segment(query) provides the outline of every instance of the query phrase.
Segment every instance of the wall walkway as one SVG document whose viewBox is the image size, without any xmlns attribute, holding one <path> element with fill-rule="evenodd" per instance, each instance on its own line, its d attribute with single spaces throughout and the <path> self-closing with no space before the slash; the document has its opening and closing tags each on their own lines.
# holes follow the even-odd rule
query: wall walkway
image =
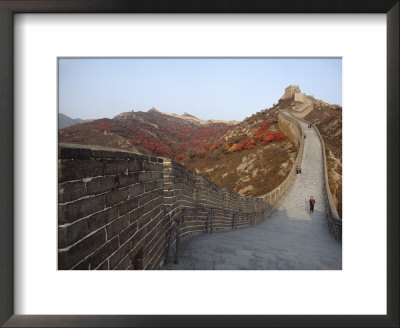
<svg viewBox="0 0 400 328">
<path fill-rule="evenodd" d="M 199 235 L 182 241 L 180 248 L 179 264 L 169 262 L 165 269 L 262 269 L 275 270 L 279 269 L 290 270 L 294 269 L 305 270 L 320 269 L 324 270 L 341 269 L 342 257 L 342 245 L 330 235 L 327 227 L 326 210 L 324 198 L 324 165 L 322 153 L 322 145 L 316 128 L 309 129 L 307 123 L 299 121 L 301 128 L 306 136 L 302 164 L 302 174 L 296 176 L 286 194 L 270 217 L 256 225 L 239 230 L 214 234 Z M 317 201 L 314 213 L 310 214 L 308 199 L 312 194 Z"/>
</svg>

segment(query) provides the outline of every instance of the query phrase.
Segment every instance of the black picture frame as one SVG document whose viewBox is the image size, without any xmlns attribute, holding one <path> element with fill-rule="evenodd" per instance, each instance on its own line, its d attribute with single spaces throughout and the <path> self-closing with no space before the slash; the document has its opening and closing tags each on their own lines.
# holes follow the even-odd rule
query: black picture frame
<svg viewBox="0 0 400 328">
<path fill-rule="evenodd" d="M 7 327 L 140 327 L 161 326 L 194 327 L 200 326 L 265 327 L 399 327 L 399 167 L 399 0 L 261 0 L 169 0 L 90 0 L 86 1 L 62 0 L 29 0 L 25 1 L 13 0 L 0 0 L 0 145 L 2 152 L 0 160 L 0 323 Z M 385 13 L 387 17 L 387 315 L 343 315 L 293 315 L 289 316 L 273 315 L 232 316 L 216 315 L 211 316 L 163 315 L 132 315 L 105 316 L 71 315 L 14 315 L 13 296 L 14 277 L 13 266 L 13 209 L 14 205 L 13 188 L 14 165 L 13 156 L 13 22 L 15 13 Z"/>
</svg>

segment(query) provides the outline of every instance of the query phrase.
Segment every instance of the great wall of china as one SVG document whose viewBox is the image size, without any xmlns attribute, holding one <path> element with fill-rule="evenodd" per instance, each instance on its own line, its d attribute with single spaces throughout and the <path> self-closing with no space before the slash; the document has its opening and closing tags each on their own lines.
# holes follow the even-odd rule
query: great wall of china
<svg viewBox="0 0 400 328">
<path fill-rule="evenodd" d="M 296 176 L 295 166 L 301 164 L 304 146 L 304 133 L 297 118 L 286 112 L 280 112 L 278 119 L 280 128 L 297 146 L 298 154 L 289 175 L 279 186 L 264 196 L 255 198 L 243 196 L 227 190 L 194 173 L 175 161 L 140 155 L 134 153 L 59 144 L 59 165 L 58 180 L 59 184 L 58 225 L 58 269 L 90 269 L 116 270 L 135 269 L 158 269 L 163 267 L 168 257 L 174 251 L 177 256 L 181 239 L 193 234 L 209 233 L 220 230 L 234 230 L 238 228 L 255 225 L 271 215 L 292 184 Z M 329 231 L 334 235 L 335 239 L 341 240 L 341 220 L 337 215 L 327 182 L 326 163 L 322 138 L 320 137 L 324 161 L 324 200 Z"/>
</svg>

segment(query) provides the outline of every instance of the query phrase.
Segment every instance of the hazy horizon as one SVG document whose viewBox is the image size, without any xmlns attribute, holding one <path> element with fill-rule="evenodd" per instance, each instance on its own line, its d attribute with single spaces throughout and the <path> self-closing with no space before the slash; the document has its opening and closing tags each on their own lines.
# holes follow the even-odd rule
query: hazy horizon
<svg viewBox="0 0 400 328">
<path fill-rule="evenodd" d="M 111 118 L 123 112 L 136 111 L 147 111 L 153 107 L 164 113 L 181 115 L 185 112 L 205 120 L 209 119 L 229 121 L 233 120 L 240 121 L 263 109 L 271 107 L 284 93 L 284 89 L 291 84 L 299 85 L 302 92 L 331 104 L 342 105 L 342 58 L 225 58 L 72 58 L 59 58 L 59 112 L 73 118 L 88 119 Z"/>
</svg>

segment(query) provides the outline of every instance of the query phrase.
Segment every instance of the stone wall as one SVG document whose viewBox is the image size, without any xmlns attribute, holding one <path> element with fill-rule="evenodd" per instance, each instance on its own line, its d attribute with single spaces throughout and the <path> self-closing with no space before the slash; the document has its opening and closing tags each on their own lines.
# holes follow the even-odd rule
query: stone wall
<svg viewBox="0 0 400 328">
<path fill-rule="evenodd" d="M 292 142 L 293 141 L 298 148 L 299 144 L 303 137 L 302 130 L 298 122 L 293 118 L 287 115 L 281 114 L 281 112 L 278 116 L 278 123 L 280 130 L 286 134 Z"/>
<path fill-rule="evenodd" d="M 84 148 L 72 148 L 64 146 L 59 146 L 58 181 L 58 269 L 134 269 L 151 268 L 158 260 L 163 241 L 161 220 L 163 216 L 163 166 L 162 159 L 125 152 L 97 150 Z"/>
<path fill-rule="evenodd" d="M 202 233 L 207 232 L 207 219 L 209 222 L 209 231 L 229 229 L 235 228 L 255 223 L 262 219 L 261 214 L 269 208 L 269 204 L 264 200 L 260 198 L 253 198 L 237 194 L 217 185 L 205 178 L 197 175 L 180 164 L 171 160 L 164 161 L 164 173 L 165 203 L 168 207 L 168 213 L 171 218 L 171 228 L 174 228 L 175 219 L 180 218 L 179 226 L 181 237 L 196 233 Z M 212 223 L 209 216 L 212 215 Z"/>
<path fill-rule="evenodd" d="M 268 217 L 273 211 L 290 186 L 295 175 L 294 167 L 281 185 L 262 197 L 252 198 L 229 191 L 196 174 L 173 160 L 146 156 L 115 150 L 93 149 L 59 144 L 58 177 L 58 269 L 102 269 L 106 270 L 119 269 L 158 269 L 166 262 L 167 254 L 179 245 L 180 239 L 195 234 L 238 228 L 254 224 Z M 304 141 L 302 131 L 297 121 L 289 116 L 279 113 L 279 127 L 298 146 L 298 153 L 294 166 L 301 161 Z"/>
<path fill-rule="evenodd" d="M 307 115 L 312 111 L 314 110 L 314 102 L 310 98 L 305 95 L 304 100 L 302 103 L 294 108 L 291 113 L 297 117 L 299 118 L 303 118 Z"/>
<path fill-rule="evenodd" d="M 294 101 L 302 103 L 304 103 L 306 99 L 306 95 L 303 93 L 295 93 L 294 96 Z"/>
</svg>

